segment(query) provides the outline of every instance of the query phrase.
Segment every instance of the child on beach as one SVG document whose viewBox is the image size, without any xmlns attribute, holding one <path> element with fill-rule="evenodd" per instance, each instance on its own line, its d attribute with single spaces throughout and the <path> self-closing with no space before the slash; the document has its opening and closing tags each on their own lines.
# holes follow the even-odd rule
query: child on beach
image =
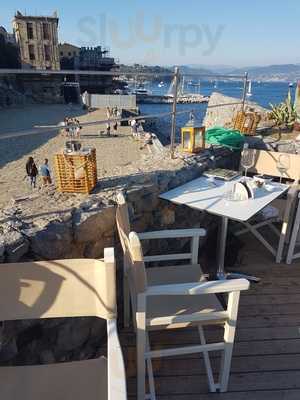
<svg viewBox="0 0 300 400">
<path fill-rule="evenodd" d="M 50 170 L 48 163 L 48 159 L 45 159 L 43 165 L 41 165 L 40 170 L 40 174 L 42 178 L 43 182 L 43 186 L 45 186 L 52 183 L 51 177 Z"/>
</svg>

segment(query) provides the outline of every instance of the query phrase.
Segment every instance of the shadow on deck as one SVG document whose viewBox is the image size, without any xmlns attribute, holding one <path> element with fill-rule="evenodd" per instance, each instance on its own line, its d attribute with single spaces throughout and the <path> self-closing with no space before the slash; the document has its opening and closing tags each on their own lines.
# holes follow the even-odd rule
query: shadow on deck
<svg viewBox="0 0 300 400">
<path fill-rule="evenodd" d="M 209 394 L 208 387 L 202 355 L 192 355 L 155 360 L 153 363 L 157 396 L 157 400 L 269 400 L 300 400 L 300 263 L 294 262 L 292 266 L 276 265 L 271 256 L 259 243 L 250 237 L 246 237 L 248 242 L 243 251 L 243 259 L 247 261 L 238 269 L 263 278 L 259 284 L 252 284 L 250 290 L 241 294 L 237 334 L 236 338 L 230 378 L 229 391 L 224 394 Z M 174 332 L 152 333 L 150 337 L 152 349 L 163 348 L 174 345 L 182 346 L 199 342 L 196 329 L 191 329 Z M 135 336 L 132 331 L 124 330 L 121 337 L 127 367 L 129 399 L 134 400 L 136 391 L 135 368 Z M 208 328 L 205 333 L 208 341 L 214 341 L 220 332 L 217 328 Z M 210 353 L 214 369 L 218 369 L 220 359 L 218 354 Z"/>
</svg>

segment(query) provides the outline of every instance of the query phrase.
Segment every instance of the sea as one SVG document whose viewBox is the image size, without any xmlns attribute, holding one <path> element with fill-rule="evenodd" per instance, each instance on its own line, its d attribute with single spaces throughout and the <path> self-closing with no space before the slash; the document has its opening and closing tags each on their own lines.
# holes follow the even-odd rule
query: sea
<svg viewBox="0 0 300 400">
<path fill-rule="evenodd" d="M 260 82 L 252 81 L 252 96 L 248 99 L 257 103 L 263 107 L 270 109 L 270 104 L 277 104 L 285 100 L 290 89 L 294 99 L 296 88 L 296 83 L 291 89 L 288 82 Z M 205 96 L 209 96 L 214 92 L 218 92 L 231 97 L 242 98 L 243 90 L 243 81 L 201 81 L 200 86 L 186 85 L 185 92 L 192 93 L 200 93 Z M 193 111 L 196 118 L 199 122 L 202 122 L 206 113 L 207 107 L 206 103 L 200 104 L 177 104 L 177 111 L 187 111 L 187 114 L 179 114 L 176 119 L 177 127 L 176 132 L 177 140 L 180 136 L 180 128 L 185 125 L 189 118 L 189 112 Z M 155 119 L 156 132 L 161 141 L 165 144 L 168 144 L 171 130 L 171 116 L 165 116 Z M 139 104 L 141 115 L 149 115 L 172 112 L 172 105 L 168 104 Z M 146 88 L 150 90 L 153 94 L 162 95 L 166 94 L 169 88 L 167 84 L 160 88 L 157 84 L 149 84 Z"/>
</svg>

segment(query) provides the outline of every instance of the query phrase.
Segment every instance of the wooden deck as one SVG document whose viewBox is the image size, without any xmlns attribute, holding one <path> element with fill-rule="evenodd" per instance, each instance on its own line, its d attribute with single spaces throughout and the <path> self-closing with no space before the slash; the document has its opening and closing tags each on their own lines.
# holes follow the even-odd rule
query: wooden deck
<svg viewBox="0 0 300 400">
<path fill-rule="evenodd" d="M 294 262 L 291 266 L 277 265 L 273 262 L 272 257 L 256 240 L 252 239 L 243 252 L 243 265 L 238 269 L 263 278 L 260 284 L 252 284 L 249 291 L 242 294 L 241 299 L 237 333 L 230 377 L 229 391 L 224 394 L 209 394 L 202 356 L 195 355 L 164 359 L 159 359 L 153 363 L 154 368 L 157 399 L 170 400 L 300 400 L 300 262 Z M 154 333 L 150 336 L 152 348 L 162 348 L 177 344 L 184 345 L 198 342 L 198 336 L 195 329 L 164 333 Z M 131 331 L 123 331 L 121 337 L 127 367 L 129 399 L 135 399 L 136 386 L 135 373 L 135 334 Z M 214 340 L 220 332 L 215 328 L 210 328 L 206 330 L 207 341 Z M 213 367 L 218 368 L 219 357 L 217 354 L 212 354 Z"/>
</svg>

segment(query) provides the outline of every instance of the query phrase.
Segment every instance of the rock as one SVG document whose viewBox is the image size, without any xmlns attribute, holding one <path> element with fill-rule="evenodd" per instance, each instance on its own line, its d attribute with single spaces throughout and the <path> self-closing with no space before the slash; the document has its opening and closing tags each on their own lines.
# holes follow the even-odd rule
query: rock
<svg viewBox="0 0 300 400">
<path fill-rule="evenodd" d="M 73 220 L 74 235 L 75 241 L 80 242 L 98 242 L 101 236 L 105 233 L 113 231 L 115 224 L 115 214 L 116 210 L 114 206 L 110 206 L 105 208 L 101 208 L 91 209 L 87 211 L 79 211 L 75 212 Z"/>
<path fill-rule="evenodd" d="M 23 256 L 28 252 L 29 247 L 29 243 L 27 239 L 19 232 L 14 230 L 10 230 L 3 235 L 0 242 L 4 244 L 5 248 L 5 252 L 4 253 L 5 257 L 5 261 L 13 263 L 18 262 L 21 258 Z M 1 250 L 0 253 L 1 255 Z M 2 256 L 3 258 L 3 253 Z"/>
<path fill-rule="evenodd" d="M 0 263 L 3 262 L 4 262 L 5 254 L 4 256 L 5 249 L 5 245 L 4 241 L 0 241 Z"/>
<path fill-rule="evenodd" d="M 65 223 L 51 222 L 46 226 L 42 229 L 32 229 L 30 233 L 30 238 L 31 250 L 36 254 L 43 258 L 48 259 L 55 259 L 64 258 L 67 253 L 72 242 L 72 233 L 71 224 Z"/>
<path fill-rule="evenodd" d="M 240 103 L 241 99 L 226 96 L 220 93 L 215 92 L 211 96 L 209 101 L 208 106 L 207 112 L 204 120 L 204 124 L 206 128 L 210 128 L 214 126 L 222 126 L 228 128 L 232 127 L 232 121 L 234 116 L 241 108 L 241 104 L 227 105 L 228 104 L 236 103 Z M 268 116 L 268 110 L 260 106 L 257 103 L 251 102 L 246 103 L 249 104 L 247 108 L 252 108 L 258 112 L 262 115 L 262 119 L 258 127 L 268 127 L 272 125 L 272 121 L 269 121 Z M 220 107 L 216 107 L 223 104 L 224 106 Z"/>
<path fill-rule="evenodd" d="M 69 320 L 66 320 L 65 324 L 60 328 L 58 332 L 56 345 L 55 350 L 56 353 L 71 351 L 80 348 L 88 339 L 90 335 L 90 318 L 74 318 Z"/>
</svg>

